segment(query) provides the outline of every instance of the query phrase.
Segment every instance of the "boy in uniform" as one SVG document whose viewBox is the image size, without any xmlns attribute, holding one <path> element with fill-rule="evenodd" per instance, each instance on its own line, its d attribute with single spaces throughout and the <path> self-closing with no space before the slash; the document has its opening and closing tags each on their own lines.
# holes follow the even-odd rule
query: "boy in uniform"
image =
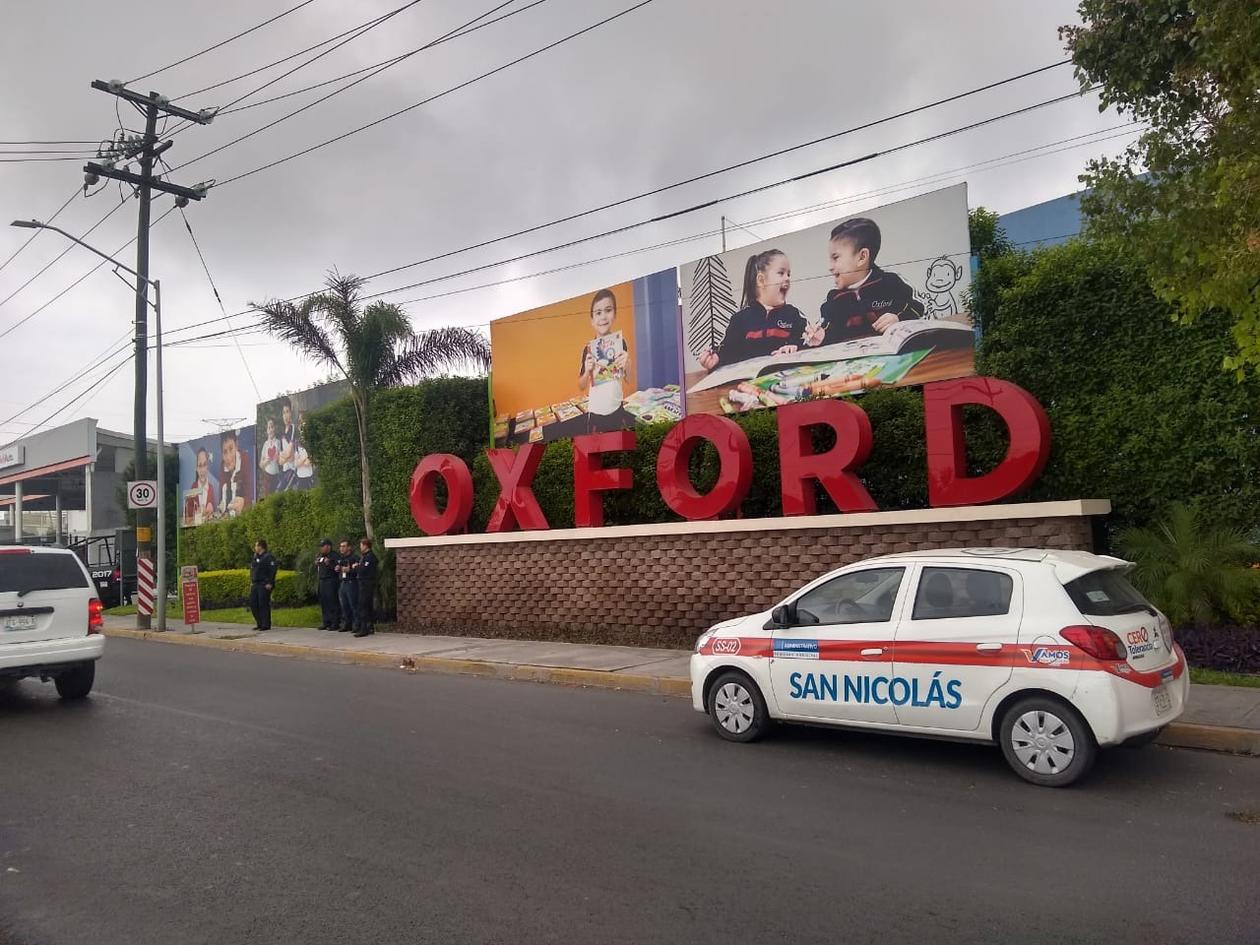
<svg viewBox="0 0 1260 945">
<path fill-rule="evenodd" d="M 838 225 L 832 230 L 829 249 L 829 270 L 835 281 L 835 288 L 831 290 L 821 308 L 821 329 L 824 333 L 823 344 L 829 344 L 882 334 L 902 320 L 923 318 L 926 311 L 909 286 L 894 273 L 880 269 L 875 263 L 882 239 L 878 225 L 868 218 L 853 218 Z"/>
</svg>

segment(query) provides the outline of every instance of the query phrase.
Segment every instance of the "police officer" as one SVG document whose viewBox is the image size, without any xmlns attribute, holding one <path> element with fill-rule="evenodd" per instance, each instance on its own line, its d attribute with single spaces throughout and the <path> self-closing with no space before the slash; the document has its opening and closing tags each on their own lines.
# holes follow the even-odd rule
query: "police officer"
<svg viewBox="0 0 1260 945">
<path fill-rule="evenodd" d="M 337 564 L 339 560 L 338 555 L 334 552 L 331 540 L 325 537 L 320 544 L 320 549 L 315 562 L 318 579 L 318 593 L 322 614 L 322 630 L 337 631 L 340 615 L 338 592 L 338 577 Z"/>
<path fill-rule="evenodd" d="M 250 609 L 255 622 L 254 630 L 265 631 L 271 629 L 271 595 L 274 587 L 278 565 L 276 559 L 268 550 L 267 541 L 258 538 L 254 547 L 255 553 L 251 563 Z"/>
<path fill-rule="evenodd" d="M 354 630 L 356 625 L 358 583 L 357 579 L 358 557 L 352 550 L 350 541 L 344 538 L 339 544 L 337 567 L 339 578 L 339 598 L 341 613 L 341 624 L 338 629 L 343 632 Z"/>
<path fill-rule="evenodd" d="M 372 539 L 364 537 L 360 542 L 360 554 L 357 568 L 358 596 L 358 624 L 354 637 L 366 637 L 374 632 L 374 600 L 379 571 L 379 560 L 374 552 Z"/>
</svg>

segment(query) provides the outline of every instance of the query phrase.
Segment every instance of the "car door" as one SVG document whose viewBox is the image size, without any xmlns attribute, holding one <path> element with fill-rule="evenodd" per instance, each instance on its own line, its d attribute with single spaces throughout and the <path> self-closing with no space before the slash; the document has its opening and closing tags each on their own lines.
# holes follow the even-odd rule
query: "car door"
<svg viewBox="0 0 1260 945">
<path fill-rule="evenodd" d="M 922 565 L 915 570 L 912 604 L 905 609 L 896 629 L 893 661 L 896 686 L 893 700 L 899 724 L 959 731 L 976 731 L 989 698 L 1012 676 L 1023 604 L 1023 589 L 1018 570 L 960 565 Z"/>
<path fill-rule="evenodd" d="M 891 645 L 896 616 L 905 599 L 905 566 L 887 566 L 852 570 L 810 587 L 788 602 L 789 624 L 772 630 L 771 678 L 774 697 L 783 715 L 801 720 L 896 725 L 898 721 L 887 691 L 892 668 Z"/>
</svg>

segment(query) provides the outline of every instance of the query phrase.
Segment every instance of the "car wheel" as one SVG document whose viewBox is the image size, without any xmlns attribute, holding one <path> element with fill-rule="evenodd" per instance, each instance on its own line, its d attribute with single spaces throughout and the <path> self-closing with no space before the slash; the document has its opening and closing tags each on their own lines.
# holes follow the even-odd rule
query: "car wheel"
<svg viewBox="0 0 1260 945">
<path fill-rule="evenodd" d="M 54 679 L 55 686 L 60 697 L 65 700 L 81 699 L 87 696 L 93 688 L 95 671 L 95 662 L 90 662 L 59 673 Z"/>
<path fill-rule="evenodd" d="M 1098 750 L 1092 735 L 1079 713 L 1065 703 L 1043 697 L 1034 696 L 1016 701 L 1003 716 L 999 734 L 1001 748 L 1008 763 L 1016 773 L 1029 782 L 1043 786 L 1062 787 L 1075 782 L 1092 767 Z"/>
<path fill-rule="evenodd" d="M 762 736 L 769 725 L 769 718 L 764 700 L 757 686 L 743 673 L 731 671 L 723 674 L 716 680 L 710 689 L 707 710 L 716 730 L 723 737 L 731 741 L 750 742 Z"/>
</svg>

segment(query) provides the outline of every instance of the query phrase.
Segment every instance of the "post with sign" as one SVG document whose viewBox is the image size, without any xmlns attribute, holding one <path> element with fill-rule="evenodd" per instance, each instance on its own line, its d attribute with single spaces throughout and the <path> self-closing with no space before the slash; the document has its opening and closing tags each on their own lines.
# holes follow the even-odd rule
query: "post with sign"
<svg viewBox="0 0 1260 945">
<path fill-rule="evenodd" d="M 144 617 L 151 617 L 157 610 L 159 585 L 154 561 L 150 558 L 137 557 L 137 613 Z M 157 482 L 153 480 L 129 481 L 127 487 L 128 509 L 140 511 L 156 508 L 158 496 Z M 136 529 L 137 544 L 142 545 L 152 540 L 152 533 L 150 527 L 138 525 Z M 165 629 L 159 625 L 158 629 Z"/>
<path fill-rule="evenodd" d="M 190 630 L 194 629 L 200 621 L 200 605 L 198 575 L 198 569 L 196 565 L 180 567 L 181 595 L 183 607 L 183 620 Z"/>
</svg>

